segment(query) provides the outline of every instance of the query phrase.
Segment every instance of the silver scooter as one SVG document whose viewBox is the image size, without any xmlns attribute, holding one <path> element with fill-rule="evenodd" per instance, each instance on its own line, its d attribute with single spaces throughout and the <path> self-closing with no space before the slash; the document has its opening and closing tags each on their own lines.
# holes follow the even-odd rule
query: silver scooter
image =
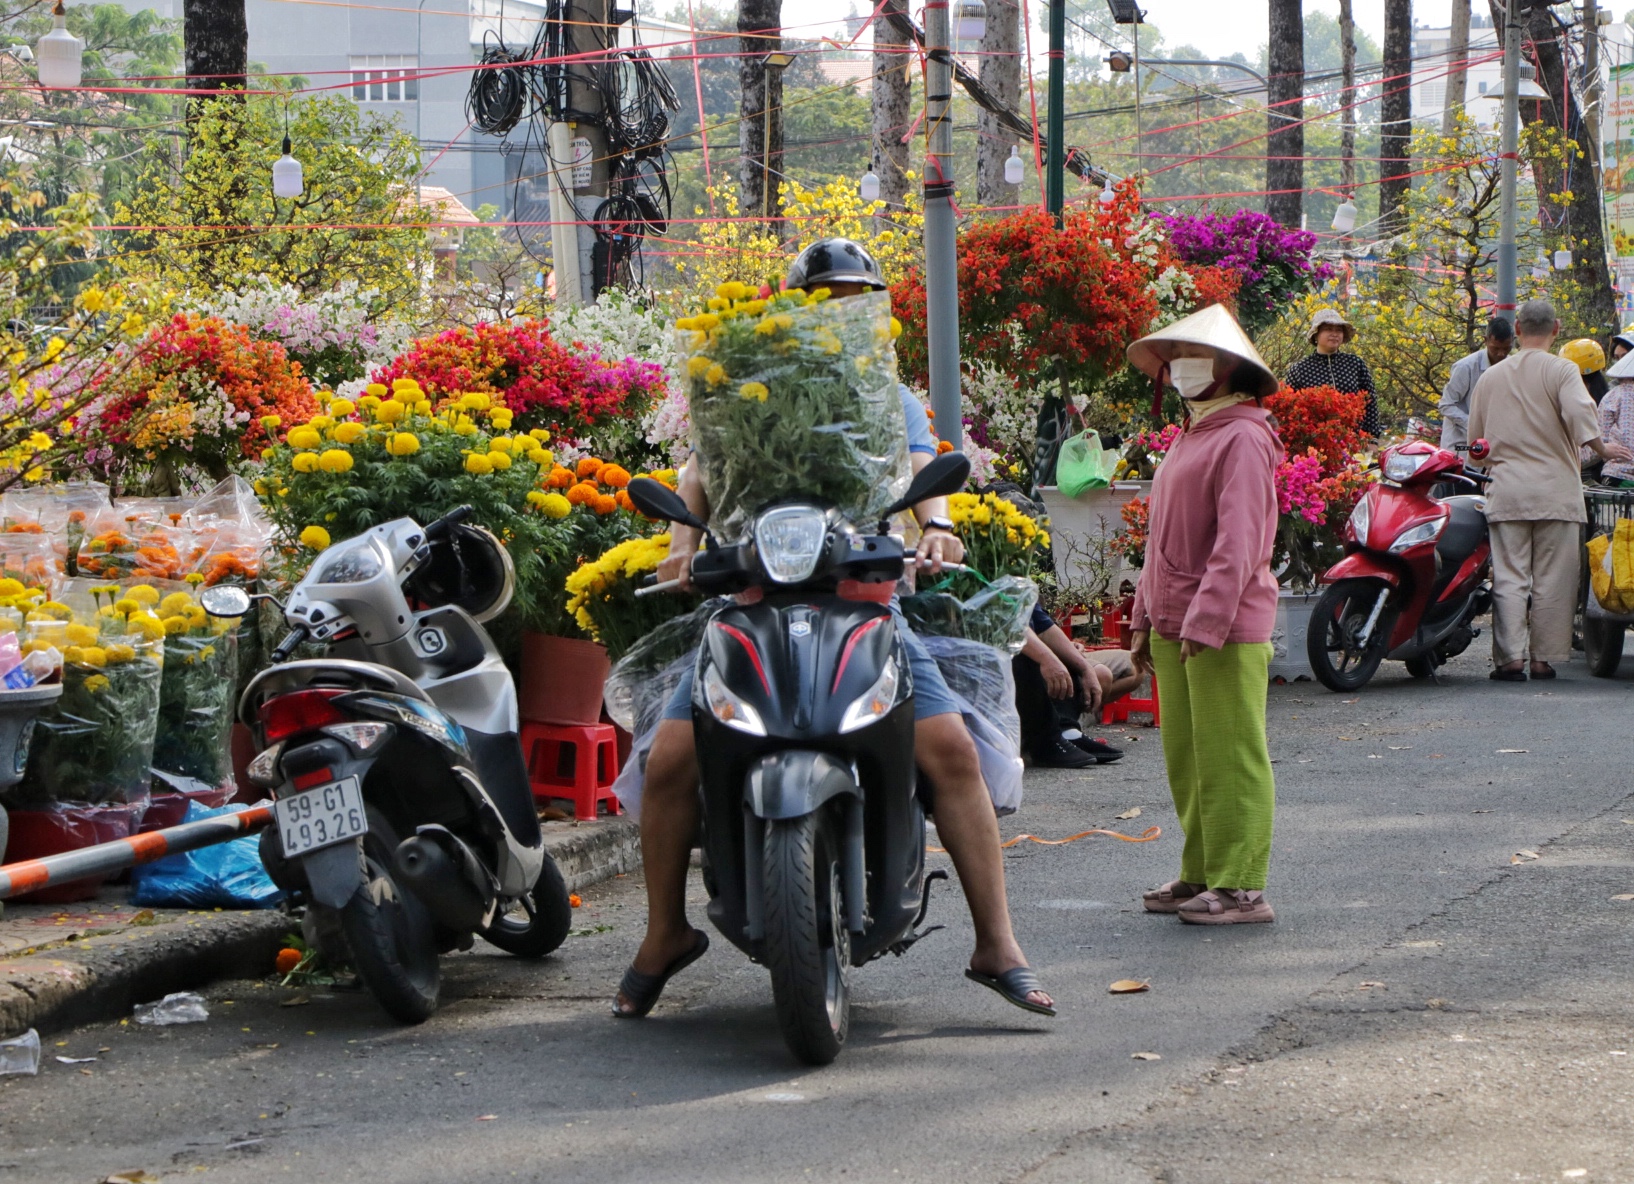
<svg viewBox="0 0 1634 1184">
<path fill-rule="evenodd" d="M 488 531 L 466 523 L 471 508 L 461 507 L 425 528 L 403 517 L 324 550 L 282 607 L 290 630 L 241 698 L 239 718 L 255 732 L 259 750 L 247 775 L 272 793 L 277 826 L 262 833 L 261 856 L 273 881 L 307 903 L 317 935 L 343 933 L 348 959 L 388 1013 L 405 1022 L 423 1022 L 437 1007 L 440 953 L 470 947 L 476 934 L 517 957 L 543 957 L 561 945 L 572 921 L 563 877 L 544 847 L 522 750 L 514 682 L 483 626 L 510 602 L 515 578 L 508 553 Z M 244 616 L 257 598 L 241 588 L 219 584 L 199 595 L 206 612 L 219 617 Z M 325 646 L 323 658 L 289 660 L 309 641 Z"/>
</svg>

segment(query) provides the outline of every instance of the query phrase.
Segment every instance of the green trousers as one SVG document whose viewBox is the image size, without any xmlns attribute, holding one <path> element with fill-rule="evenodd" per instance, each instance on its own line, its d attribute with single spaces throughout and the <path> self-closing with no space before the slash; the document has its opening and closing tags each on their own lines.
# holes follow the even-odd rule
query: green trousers
<svg viewBox="0 0 1634 1184">
<path fill-rule="evenodd" d="M 1272 836 L 1275 789 L 1265 734 L 1270 643 L 1228 643 L 1219 650 L 1207 649 L 1181 665 L 1179 643 L 1153 633 L 1150 642 L 1161 709 L 1161 736 L 1172 796 L 1185 837 L 1179 879 L 1212 888 L 1265 889 Z"/>
</svg>

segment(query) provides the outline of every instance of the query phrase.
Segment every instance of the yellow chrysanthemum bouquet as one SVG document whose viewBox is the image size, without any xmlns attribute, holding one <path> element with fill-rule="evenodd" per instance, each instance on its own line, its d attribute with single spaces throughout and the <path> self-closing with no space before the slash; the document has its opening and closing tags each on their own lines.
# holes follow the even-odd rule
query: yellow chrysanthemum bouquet
<svg viewBox="0 0 1634 1184">
<path fill-rule="evenodd" d="M 618 662 L 640 640 L 671 619 L 688 611 L 696 604 L 696 597 L 660 596 L 637 597 L 635 593 L 647 576 L 655 571 L 668 552 L 671 539 L 668 532 L 652 536 L 631 538 L 614 546 L 595 559 L 584 563 L 567 578 L 567 610 L 587 634 L 607 648 L 610 659 Z"/>
<path fill-rule="evenodd" d="M 975 640 L 1013 653 L 1019 651 L 1038 591 L 1031 576 L 1040 567 L 1050 540 L 1046 529 L 1007 499 L 991 493 L 980 495 L 960 493 L 949 498 L 952 527 L 965 546 L 967 571 L 955 573 L 903 600 L 903 610 L 917 632 Z"/>
<path fill-rule="evenodd" d="M 833 503 L 858 523 L 868 521 L 904 491 L 909 477 L 906 428 L 898 387 L 889 295 L 883 291 L 832 301 L 825 292 L 786 292 L 763 298 L 745 284 L 731 282 L 721 285 L 705 310 L 676 321 L 678 351 L 683 356 L 694 444 L 717 535 L 729 541 L 742 537 L 756 511 L 780 498 L 800 497 Z"/>
</svg>

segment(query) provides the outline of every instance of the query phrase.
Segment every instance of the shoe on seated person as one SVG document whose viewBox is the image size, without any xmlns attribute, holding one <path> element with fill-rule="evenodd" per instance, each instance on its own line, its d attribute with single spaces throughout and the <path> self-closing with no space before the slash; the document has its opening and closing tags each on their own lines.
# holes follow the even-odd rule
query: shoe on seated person
<svg viewBox="0 0 1634 1184">
<path fill-rule="evenodd" d="M 1099 740 L 1080 735 L 1070 742 L 1092 756 L 1100 763 L 1111 763 L 1120 759 L 1125 755 L 1124 751 Z"/>
<path fill-rule="evenodd" d="M 1036 744 L 1032 753 L 1032 762 L 1035 767 L 1046 768 L 1080 769 L 1097 763 L 1095 758 L 1077 746 L 1062 739 L 1058 734 Z"/>
</svg>

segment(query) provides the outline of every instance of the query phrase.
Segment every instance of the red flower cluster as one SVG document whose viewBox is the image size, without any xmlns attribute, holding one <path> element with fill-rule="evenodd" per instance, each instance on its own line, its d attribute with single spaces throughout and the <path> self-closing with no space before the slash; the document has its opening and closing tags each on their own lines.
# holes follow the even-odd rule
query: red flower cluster
<svg viewBox="0 0 1634 1184">
<path fill-rule="evenodd" d="M 1284 387 L 1265 401 L 1275 419 L 1278 432 L 1289 456 L 1301 455 L 1313 448 L 1320 458 L 1325 474 L 1335 474 L 1346 468 L 1363 446 L 1364 439 L 1359 426 L 1365 410 L 1365 397 L 1362 393 L 1341 392 L 1329 385 L 1296 391 Z"/>
<path fill-rule="evenodd" d="M 515 413 L 520 430 L 544 428 L 573 439 L 619 415 L 632 395 L 654 396 L 664 388 L 661 368 L 627 359 L 610 365 L 594 354 L 584 354 L 565 348 L 550 335 L 548 321 L 537 319 L 520 322 L 454 328 L 415 342 L 411 349 L 374 374 L 373 381 L 389 385 L 396 378 L 412 377 L 439 400 L 470 392 L 489 393 Z"/>
</svg>

